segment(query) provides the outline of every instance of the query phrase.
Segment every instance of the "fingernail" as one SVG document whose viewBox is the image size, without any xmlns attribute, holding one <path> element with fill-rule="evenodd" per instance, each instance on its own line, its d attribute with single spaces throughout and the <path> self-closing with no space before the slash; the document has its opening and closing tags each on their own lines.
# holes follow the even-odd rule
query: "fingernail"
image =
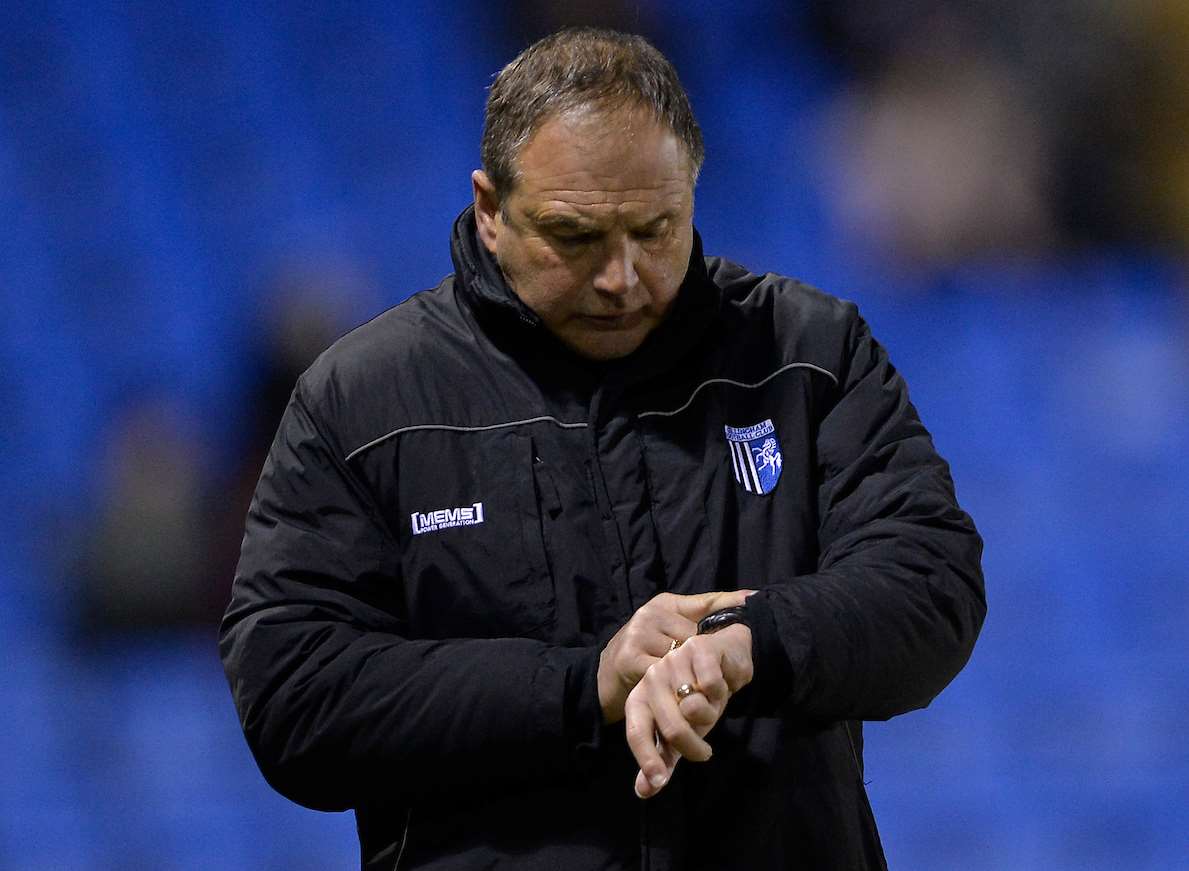
<svg viewBox="0 0 1189 871">
<path fill-rule="evenodd" d="M 649 780 L 654 789 L 661 789 L 666 783 L 668 778 L 664 775 L 656 774 L 650 777 Z"/>
</svg>

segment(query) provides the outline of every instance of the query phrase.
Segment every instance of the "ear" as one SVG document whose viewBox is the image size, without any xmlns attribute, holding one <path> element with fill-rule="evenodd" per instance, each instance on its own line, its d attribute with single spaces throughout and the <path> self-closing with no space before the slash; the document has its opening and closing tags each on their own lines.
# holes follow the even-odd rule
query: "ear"
<svg viewBox="0 0 1189 871">
<path fill-rule="evenodd" d="M 500 215 L 500 207 L 494 184 L 483 170 L 475 170 L 471 176 L 473 191 L 476 222 L 480 239 L 490 253 L 495 254 L 499 232 L 502 228 L 502 219 Z"/>
</svg>

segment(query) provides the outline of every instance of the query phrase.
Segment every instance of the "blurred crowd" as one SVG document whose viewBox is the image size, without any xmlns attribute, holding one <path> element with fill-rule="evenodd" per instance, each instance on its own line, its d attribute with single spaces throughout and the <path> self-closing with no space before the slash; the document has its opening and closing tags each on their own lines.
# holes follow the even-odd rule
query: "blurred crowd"
<svg viewBox="0 0 1189 871">
<path fill-rule="evenodd" d="M 831 61 L 834 83 L 809 134 L 814 170 L 821 173 L 828 226 L 855 250 L 869 249 L 885 269 L 907 270 L 922 289 L 962 263 L 987 258 L 1050 260 L 1103 246 L 1183 255 L 1189 248 L 1189 17 L 1186 5 L 1167 0 L 1124 4 L 1079 0 L 1042 4 L 977 0 L 956 4 L 911 0 L 829 0 L 793 12 L 750 3 L 731 15 L 748 18 L 734 66 L 748 64 L 748 33 L 768 31 L 759 52 L 806 52 Z M 91 629 L 214 621 L 225 601 L 244 511 L 274 428 L 297 375 L 341 332 L 375 290 L 348 286 L 363 279 L 346 263 L 305 263 L 258 290 L 262 314 L 251 330 L 255 344 L 239 363 L 247 374 L 230 459 L 213 474 L 201 462 L 192 427 L 168 394 L 135 395 L 117 410 L 106 433 L 100 505 L 75 568 L 86 580 L 84 620 Z M 691 31 L 690 22 L 634 3 L 519 3 L 498 56 L 509 57 L 523 44 L 566 24 L 585 23 L 643 31 L 664 47 L 730 37 L 726 20 Z M 787 80 L 769 82 L 773 89 L 795 91 L 800 86 L 791 64 Z M 413 291 L 414 286 L 387 288 L 387 299 Z M 344 294 L 357 293 L 354 307 L 344 304 Z"/>
<path fill-rule="evenodd" d="M 851 81 L 838 107 L 839 205 L 861 235 L 878 239 L 890 255 L 910 261 L 947 265 L 992 253 L 1050 257 L 1070 248 L 1125 245 L 1185 252 L 1189 243 L 1189 10 L 1183 3 L 1164 1 L 1124 3 L 1070 0 L 1041 4 L 981 0 L 959 3 L 846 1 L 816 3 L 815 29 L 829 53 L 842 61 Z"/>
<path fill-rule="evenodd" d="M 0 474 L 0 493 L 18 507 L 5 522 L 0 627 L 21 645 L 0 685 L 6 707 L 33 717 L 21 657 L 72 657 L 146 635 L 210 639 L 227 597 L 249 497 L 296 376 L 343 331 L 449 272 L 447 228 L 469 197 L 468 171 L 476 165 L 484 89 L 495 70 L 531 40 L 566 24 L 599 24 L 645 33 L 676 62 L 706 133 L 708 158 L 695 217 L 711 252 L 800 276 L 859 302 L 898 359 L 988 542 L 989 637 L 953 702 L 941 748 L 980 753 L 967 782 L 945 783 L 970 814 L 1011 788 L 1005 761 L 959 736 L 993 704 L 1024 706 L 1047 681 L 1095 658 L 1077 645 L 1098 645 L 1123 664 L 1148 656 L 1147 681 L 1101 666 L 1112 691 L 1136 687 L 1152 712 L 1140 731 L 1159 745 L 1137 765 L 1189 774 L 1185 755 L 1163 731 L 1174 699 L 1189 701 L 1189 673 L 1164 647 L 1189 644 L 1185 530 L 1189 506 L 1182 460 L 1189 424 L 1189 5 L 1173 0 L 1023 2 L 1019 0 L 858 0 L 661 4 L 520 0 L 499 9 L 468 1 L 431 14 L 396 4 L 270 6 L 191 3 L 141 10 L 23 3 L 0 32 L 0 277 L 7 315 L 0 330 L 9 468 Z M 909 867 L 1105 867 L 1117 849 L 1139 857 L 1131 868 L 1172 867 L 1161 816 L 1148 830 L 1109 799 L 1107 782 L 1086 819 L 1124 821 L 1120 836 L 1079 854 L 1050 832 L 1011 842 L 1010 823 L 956 821 L 944 849 L 917 827 L 888 846 Z M 887 830 L 911 818 L 909 788 L 931 772 L 898 771 L 907 785 L 885 792 Z M 0 867 L 18 867 L 34 849 L 13 823 L 0 829 Z M 24 826 L 45 808 L 9 782 L 0 809 Z M 73 858 L 119 868 L 124 854 L 99 832 Z M 1176 779 L 1123 786 L 1135 808 Z M 986 849 L 987 866 L 963 859 L 963 830 Z M 229 696 L 214 720 L 236 741 Z M 1168 812 L 1189 811 L 1183 779 Z M 1067 777 L 1079 760 L 1044 759 Z M 53 807 L 71 803 L 69 773 Z M 212 646 L 194 668 L 217 669 Z M 1035 632 L 1054 632 L 1057 650 L 1047 650 Z M 1096 718 L 1099 695 L 1077 697 Z M 227 764 L 251 767 L 240 745 Z"/>
<path fill-rule="evenodd" d="M 830 61 L 832 82 L 814 127 L 798 131 L 822 180 L 826 223 L 850 250 L 865 252 L 889 270 L 906 270 L 923 290 L 956 266 L 981 259 L 1059 260 L 1071 251 L 1105 247 L 1182 254 L 1189 249 L 1189 16 L 1186 6 L 1166 0 L 1124 5 L 1085 0 L 1041 4 L 976 0 L 953 4 L 916 0 L 830 0 L 789 11 L 751 3 L 690 33 L 697 20 L 621 2 L 588 2 L 567 6 L 520 1 L 495 56 L 509 57 L 530 40 L 565 24 L 588 23 L 642 31 L 679 57 L 705 40 L 726 39 L 740 48 L 731 63 L 746 68 L 754 32 L 768 32 L 756 52 L 807 52 Z M 156 385 L 118 397 L 104 431 L 98 503 L 72 569 L 84 579 L 80 620 L 88 630 L 124 630 L 139 626 L 213 623 L 225 601 L 248 498 L 294 379 L 378 294 L 357 264 L 303 260 L 295 259 L 254 292 L 261 312 L 248 328 L 253 340 L 236 364 L 246 373 L 223 464 L 213 469 L 204 461 L 199 422 L 177 407 L 176 398 Z M 789 64 L 787 80 L 768 83 L 792 94 L 800 87 Z M 751 20 L 738 26 L 742 38 L 715 31 L 738 18 Z M 406 285 L 385 289 L 389 302 L 416 288 Z M 728 89 L 731 68 L 710 71 Z M 720 135 L 718 128 L 724 121 L 710 116 L 703 121 Z"/>
<path fill-rule="evenodd" d="M 242 364 L 246 388 L 241 412 L 233 415 L 227 462 L 212 469 L 203 459 L 203 441 L 196 421 L 179 410 L 171 397 L 155 392 L 134 392 L 112 420 L 107 449 L 99 466 L 101 498 L 93 525 L 86 530 L 73 570 L 85 583 L 77 614 L 83 635 L 162 627 L 217 624 L 227 603 L 249 502 L 276 428 L 297 379 L 323 349 L 352 325 L 347 300 L 368 295 L 359 278 L 331 263 L 289 265 L 262 294 L 262 311 L 253 331 L 257 343 Z"/>
</svg>

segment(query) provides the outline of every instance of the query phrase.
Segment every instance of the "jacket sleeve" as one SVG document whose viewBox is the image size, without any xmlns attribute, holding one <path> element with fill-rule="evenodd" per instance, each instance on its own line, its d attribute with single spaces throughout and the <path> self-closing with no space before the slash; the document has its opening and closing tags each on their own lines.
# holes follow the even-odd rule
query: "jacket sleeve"
<svg viewBox="0 0 1189 871">
<path fill-rule="evenodd" d="M 247 741 L 266 780 L 282 794 L 313 809 L 342 810 L 377 798 L 399 800 L 446 793 L 465 785 L 469 794 L 562 776 L 582 766 L 598 741 L 601 719 L 594 687 L 598 650 L 555 647 L 530 639 L 414 640 L 406 637 L 396 544 L 371 501 L 367 487 L 332 448 L 298 386 L 281 423 L 250 507 L 231 601 L 220 630 L 220 652 Z"/>
<path fill-rule="evenodd" d="M 980 563 L 982 543 L 969 516 L 959 508 L 947 464 L 938 455 L 909 398 L 905 383 L 857 314 L 849 335 L 849 360 L 840 373 L 837 398 L 819 424 L 817 440 L 819 543 L 818 571 L 767 587 L 749 600 L 757 681 L 756 695 L 769 705 L 790 703 L 804 716 L 822 721 L 883 719 L 927 705 L 957 674 L 969 658 L 987 610 Z"/>
</svg>

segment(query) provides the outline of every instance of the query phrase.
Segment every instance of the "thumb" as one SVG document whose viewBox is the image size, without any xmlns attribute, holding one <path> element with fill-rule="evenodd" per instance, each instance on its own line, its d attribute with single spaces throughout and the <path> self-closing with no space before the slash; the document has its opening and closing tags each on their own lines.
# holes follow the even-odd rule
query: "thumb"
<svg viewBox="0 0 1189 871">
<path fill-rule="evenodd" d="M 676 601 L 676 610 L 683 616 L 696 622 L 707 615 L 723 609 L 742 605 L 748 596 L 757 591 L 747 589 L 724 591 L 714 591 L 698 594 L 679 596 Z"/>
</svg>

